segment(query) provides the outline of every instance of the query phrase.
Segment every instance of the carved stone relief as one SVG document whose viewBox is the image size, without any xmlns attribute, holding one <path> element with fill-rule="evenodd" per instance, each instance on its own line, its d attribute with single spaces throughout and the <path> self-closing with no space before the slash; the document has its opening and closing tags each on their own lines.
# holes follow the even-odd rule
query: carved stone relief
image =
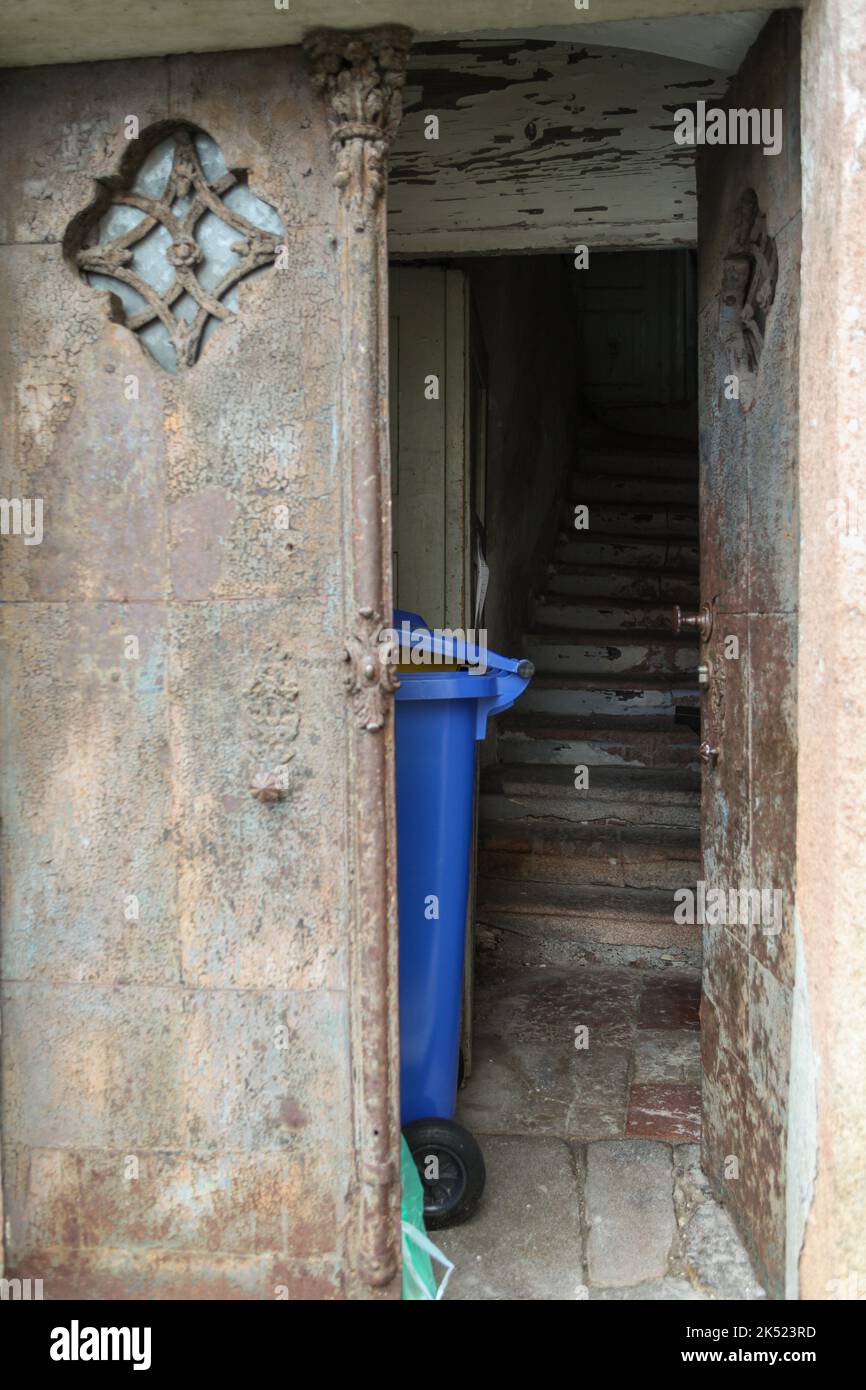
<svg viewBox="0 0 866 1390">
<path fill-rule="evenodd" d="M 291 746 L 298 737 L 300 726 L 300 716 L 297 706 L 299 687 L 293 675 L 288 651 L 272 643 L 266 650 L 256 671 L 244 694 L 246 721 L 255 767 L 249 790 L 258 801 L 269 803 L 285 799 L 289 789 L 289 765 L 295 757 Z"/>
<path fill-rule="evenodd" d="M 729 373 L 737 378 L 738 396 L 743 412 L 751 411 L 756 399 L 758 367 L 763 348 L 767 319 L 774 300 L 778 269 L 778 259 L 775 244 L 766 231 L 766 218 L 759 208 L 756 194 L 750 188 L 742 196 L 737 205 L 728 253 L 723 261 L 719 324 L 720 339 L 727 350 Z"/>
</svg>

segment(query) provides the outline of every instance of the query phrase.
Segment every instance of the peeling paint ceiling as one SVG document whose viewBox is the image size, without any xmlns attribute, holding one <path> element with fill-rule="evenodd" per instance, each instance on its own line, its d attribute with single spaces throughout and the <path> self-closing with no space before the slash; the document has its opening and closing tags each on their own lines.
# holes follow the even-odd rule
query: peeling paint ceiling
<svg viewBox="0 0 866 1390">
<path fill-rule="evenodd" d="M 674 111 L 699 99 L 719 101 L 742 54 L 729 49 L 723 68 L 650 52 L 563 42 L 533 34 L 426 41 L 413 46 L 403 122 L 392 152 L 389 191 L 389 243 L 396 256 L 568 250 L 578 244 L 608 248 L 689 246 L 697 237 L 694 150 L 673 143 Z M 438 118 L 438 139 L 426 138 L 427 117 Z M 749 47 L 743 31 L 738 43 Z"/>
</svg>

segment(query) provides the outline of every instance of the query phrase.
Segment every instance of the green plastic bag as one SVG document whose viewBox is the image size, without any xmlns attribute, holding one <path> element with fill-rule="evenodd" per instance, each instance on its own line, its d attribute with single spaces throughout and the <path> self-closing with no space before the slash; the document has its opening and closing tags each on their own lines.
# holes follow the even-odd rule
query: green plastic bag
<svg viewBox="0 0 866 1390">
<path fill-rule="evenodd" d="M 441 1300 L 454 1266 L 426 1235 L 423 1216 L 423 1187 L 414 1161 L 405 1139 L 401 1137 L 402 1229 L 402 1301 Z M 433 1260 L 442 1265 L 446 1271 L 438 1290 L 433 1269 Z"/>
</svg>

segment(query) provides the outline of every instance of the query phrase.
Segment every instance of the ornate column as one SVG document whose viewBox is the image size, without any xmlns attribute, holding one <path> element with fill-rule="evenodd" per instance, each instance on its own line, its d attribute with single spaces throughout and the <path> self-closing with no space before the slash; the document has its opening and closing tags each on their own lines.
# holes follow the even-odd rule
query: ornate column
<svg viewBox="0 0 866 1390">
<path fill-rule="evenodd" d="M 349 573 L 346 654 L 350 726 L 351 870 L 353 887 L 351 934 L 352 1049 L 359 1214 L 357 1261 L 361 1276 L 374 1288 L 388 1285 L 399 1269 L 399 1117 L 398 1098 L 396 841 L 392 771 L 394 675 L 378 635 L 383 627 L 391 628 L 389 461 L 387 427 L 387 265 L 385 203 L 387 149 L 400 123 L 410 31 L 397 25 L 357 32 L 317 30 L 304 39 L 315 82 L 327 102 L 339 203 L 339 256 L 343 307 L 340 421 L 340 455 L 347 487 L 351 537 L 347 559 Z"/>
</svg>

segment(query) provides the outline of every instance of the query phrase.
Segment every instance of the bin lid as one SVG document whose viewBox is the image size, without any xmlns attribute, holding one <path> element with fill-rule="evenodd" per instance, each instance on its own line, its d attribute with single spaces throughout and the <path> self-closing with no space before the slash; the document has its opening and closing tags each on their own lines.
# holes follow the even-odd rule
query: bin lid
<svg viewBox="0 0 866 1390">
<path fill-rule="evenodd" d="M 403 647 L 408 643 L 411 652 L 424 652 L 431 660 L 416 668 L 414 662 L 400 665 L 396 701 L 406 701 L 471 699 L 476 701 L 476 740 L 485 738 L 488 717 L 509 708 L 525 689 L 535 671 L 531 661 L 506 657 L 466 640 L 452 631 L 444 633 L 431 630 L 423 618 L 405 610 L 394 609 L 394 627 Z"/>
</svg>

